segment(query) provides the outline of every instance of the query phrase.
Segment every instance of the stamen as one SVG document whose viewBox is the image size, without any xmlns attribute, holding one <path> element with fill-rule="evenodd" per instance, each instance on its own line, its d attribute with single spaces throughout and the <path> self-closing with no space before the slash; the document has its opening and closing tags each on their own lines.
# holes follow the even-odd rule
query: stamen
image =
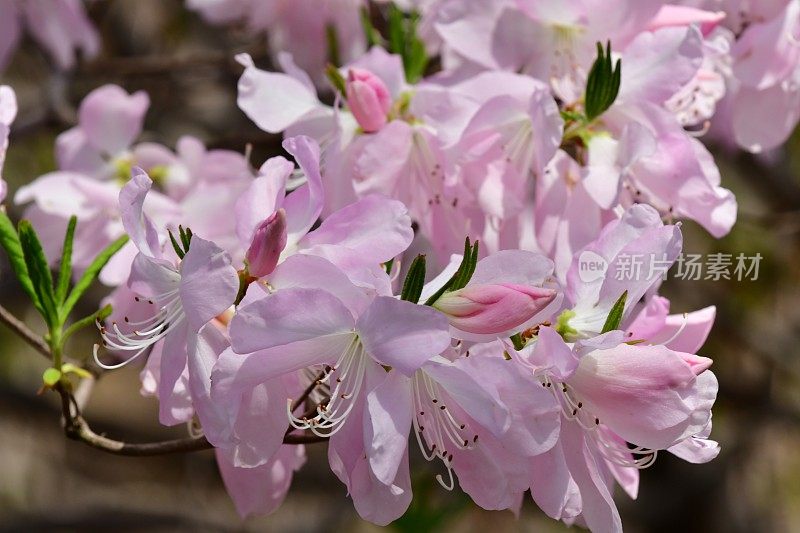
<svg viewBox="0 0 800 533">
<path fill-rule="evenodd" d="M 316 415 L 312 418 L 299 418 L 292 413 L 291 400 L 287 400 L 287 415 L 291 426 L 297 429 L 309 430 L 317 436 L 329 437 L 338 432 L 355 405 L 354 399 L 358 396 L 362 386 L 368 362 L 358 339 L 355 335 L 352 341 L 344 351 L 333 368 L 327 367 L 328 372 L 321 381 L 327 380 L 336 372 L 335 386 L 330 393 L 326 403 L 320 403 L 316 409 Z"/>
<path fill-rule="evenodd" d="M 121 330 L 116 322 L 112 322 L 110 329 L 97 322 L 102 338 L 102 345 L 108 349 L 135 353 L 120 363 L 110 364 L 102 363 L 99 359 L 99 346 L 95 345 L 93 349 L 93 357 L 97 365 L 106 370 L 111 370 L 123 367 L 132 362 L 159 341 L 165 337 L 176 327 L 181 324 L 185 318 L 178 289 L 174 289 L 154 297 L 155 301 L 163 302 L 156 313 L 148 319 L 140 321 L 131 321 L 127 316 L 124 321 L 129 325 L 137 328 L 131 333 L 125 333 Z M 139 303 L 142 299 L 137 296 L 133 299 Z M 147 303 L 153 303 L 152 299 Z"/>
</svg>

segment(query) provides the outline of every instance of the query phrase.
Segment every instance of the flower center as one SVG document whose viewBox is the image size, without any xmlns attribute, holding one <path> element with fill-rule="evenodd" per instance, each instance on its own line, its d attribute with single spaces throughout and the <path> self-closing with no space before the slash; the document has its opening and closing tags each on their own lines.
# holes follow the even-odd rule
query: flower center
<svg viewBox="0 0 800 533">
<path fill-rule="evenodd" d="M 319 381 L 327 385 L 329 392 L 328 396 L 323 398 L 311 412 L 296 416 L 292 411 L 292 399 L 287 400 L 287 412 L 290 424 L 294 429 L 309 430 L 319 437 L 329 437 L 340 430 L 353 408 L 364 381 L 368 359 L 358 338 L 355 334 L 352 341 L 344 351 L 337 362 Z"/>
<path fill-rule="evenodd" d="M 182 323 L 185 318 L 178 287 L 147 300 L 135 296 L 136 303 L 159 307 L 157 312 L 147 319 L 140 321 L 131 321 L 127 316 L 123 319 L 127 326 L 134 328 L 132 332 L 124 333 L 117 323 L 113 321 L 110 329 L 98 323 L 104 347 L 124 352 L 135 352 L 131 356 L 119 363 L 108 365 L 101 362 L 98 357 L 98 346 L 95 345 L 93 353 L 95 361 L 101 368 L 109 370 L 122 367 L 133 361 L 150 348 L 157 342 L 165 337 L 176 327 Z"/>
</svg>

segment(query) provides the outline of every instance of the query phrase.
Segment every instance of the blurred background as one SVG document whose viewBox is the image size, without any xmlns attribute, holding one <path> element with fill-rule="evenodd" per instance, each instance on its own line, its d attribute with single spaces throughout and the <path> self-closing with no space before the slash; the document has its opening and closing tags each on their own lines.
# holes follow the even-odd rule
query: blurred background
<svg viewBox="0 0 800 533">
<path fill-rule="evenodd" d="M 800 531 L 800 281 L 800 135 L 795 135 L 782 152 L 754 156 L 712 146 L 723 176 L 723 185 L 735 191 L 740 206 L 739 221 L 729 236 L 715 241 L 693 223 L 684 223 L 685 253 L 762 254 L 757 281 L 668 281 L 662 291 L 672 299 L 672 312 L 688 311 L 717 304 L 717 322 L 701 354 L 712 358 L 721 389 L 714 411 L 714 438 L 722 444 L 721 456 L 707 465 L 691 465 L 665 453 L 642 476 L 638 502 L 631 502 L 621 492 L 617 497 L 626 531 Z M 231 531 L 369 531 L 377 528 L 359 520 L 341 484 L 328 469 L 324 445 L 308 446 L 309 464 L 298 473 L 284 505 L 274 515 L 241 521 L 225 492 L 211 452 L 149 458 L 114 457 L 63 438 L 56 394 L 37 394 L 47 361 L 0 325 L 0 531 L 66 530 Z M 235 53 L 248 50 L 260 66 L 268 66 L 265 43 L 235 28 L 211 28 L 176 0 L 140 0 L 90 3 L 90 15 L 102 34 L 103 50 L 98 58 L 67 74 L 55 74 L 40 49 L 26 41 L 0 79 L 16 89 L 20 105 L 4 173 L 11 191 L 52 169 L 54 137 L 73 124 L 76 106 L 88 91 L 106 83 L 117 83 L 129 91 L 146 90 L 152 101 L 142 140 L 156 140 L 172 147 L 180 135 L 193 134 L 212 147 L 242 151 L 251 143 L 254 164 L 280 152 L 279 138 L 257 130 L 235 106 L 236 82 L 241 69 L 232 59 Z M 415 498 L 409 513 L 390 527 L 399 531 L 564 531 L 566 527 L 544 516 L 528 499 L 518 520 L 511 512 L 483 512 L 461 494 L 444 492 L 434 480 L 438 463 L 428 464 L 418 455 L 412 457 Z M 156 402 L 139 396 L 138 369 L 131 367 L 101 376 L 85 412 L 94 429 L 123 440 L 139 442 L 186 436 L 186 429 L 158 426 Z M 45 331 L 34 312 L 28 308 L 3 256 L 0 260 L 0 303 L 40 331 Z M 69 352 L 72 357 L 89 356 L 97 333 L 90 330 L 71 342 Z M 8 205 L 13 220 L 22 214 L 15 206 Z M 95 302 L 105 294 L 98 285 Z"/>
</svg>

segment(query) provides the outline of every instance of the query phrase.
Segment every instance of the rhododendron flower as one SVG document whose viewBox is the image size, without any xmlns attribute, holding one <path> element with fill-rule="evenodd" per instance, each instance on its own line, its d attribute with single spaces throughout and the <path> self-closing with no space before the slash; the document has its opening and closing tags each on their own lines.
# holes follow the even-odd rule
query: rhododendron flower
<svg viewBox="0 0 800 533">
<path fill-rule="evenodd" d="M 155 310 L 148 320 L 129 324 L 134 330 L 130 333 L 123 333 L 116 323 L 106 330 L 104 336 L 105 345 L 116 350 L 133 353 L 122 364 L 126 364 L 140 356 L 157 343 L 163 343 L 160 360 L 158 389 L 161 422 L 169 426 L 187 420 L 172 410 L 173 401 L 181 402 L 183 398 L 175 394 L 175 386 L 189 364 L 189 372 L 198 360 L 189 353 L 190 338 L 197 335 L 205 325 L 233 304 L 239 285 L 238 277 L 227 254 L 213 243 L 197 237 L 192 238 L 190 247 L 180 264 L 176 266 L 164 257 L 157 231 L 143 211 L 143 203 L 153 183 L 142 170 L 135 169 L 131 180 L 120 193 L 120 206 L 124 225 L 139 253 L 134 260 L 128 286 Z"/>
<path fill-rule="evenodd" d="M 3 0 L 0 4 L 0 71 L 7 65 L 21 38 L 23 29 L 27 29 L 31 35 L 50 55 L 54 63 L 61 69 L 69 69 L 74 66 L 78 50 L 87 58 L 93 58 L 98 52 L 100 47 L 99 36 L 87 16 L 83 3 L 79 0 Z"/>
<path fill-rule="evenodd" d="M 261 168 L 260 175 L 237 200 L 235 209 L 237 234 L 244 249 L 250 248 L 259 226 L 282 209 L 286 219 L 286 236 L 279 238 L 278 263 L 295 254 L 307 254 L 325 257 L 345 271 L 354 281 L 370 286 L 378 283 L 388 291 L 388 280 L 384 279 L 380 265 L 402 253 L 411 243 L 413 232 L 406 208 L 399 202 L 374 195 L 367 196 L 328 215 L 317 229 L 311 230 L 322 211 L 325 198 L 320 171 L 319 146 L 311 139 L 302 135 L 284 140 L 284 148 L 296 158 L 306 182 L 286 196 L 287 183 L 294 170 L 293 165 L 282 157 L 271 158 Z"/>
</svg>

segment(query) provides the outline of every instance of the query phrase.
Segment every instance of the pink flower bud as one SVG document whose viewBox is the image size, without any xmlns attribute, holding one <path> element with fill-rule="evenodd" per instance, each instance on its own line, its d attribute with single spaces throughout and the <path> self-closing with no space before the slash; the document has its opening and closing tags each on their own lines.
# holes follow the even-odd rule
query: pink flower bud
<svg viewBox="0 0 800 533">
<path fill-rule="evenodd" d="M 252 276 L 259 278 L 265 276 L 273 271 L 277 264 L 281 253 L 286 245 L 287 239 L 287 228 L 285 210 L 279 209 L 257 226 L 250 246 L 246 254 L 248 273 Z"/>
<path fill-rule="evenodd" d="M 489 285 L 472 285 L 443 295 L 433 306 L 446 315 L 451 325 L 460 330 L 478 334 L 500 334 L 511 330 L 523 324 L 547 306 L 556 297 L 555 290 L 511 284 L 491 284 Z"/>
<path fill-rule="evenodd" d="M 358 123 L 365 132 L 375 132 L 382 128 L 387 122 L 387 116 L 392 104 L 392 99 L 388 89 L 380 78 L 368 71 L 361 69 L 353 68 L 349 70 L 346 88 L 347 105 Z"/>
</svg>

